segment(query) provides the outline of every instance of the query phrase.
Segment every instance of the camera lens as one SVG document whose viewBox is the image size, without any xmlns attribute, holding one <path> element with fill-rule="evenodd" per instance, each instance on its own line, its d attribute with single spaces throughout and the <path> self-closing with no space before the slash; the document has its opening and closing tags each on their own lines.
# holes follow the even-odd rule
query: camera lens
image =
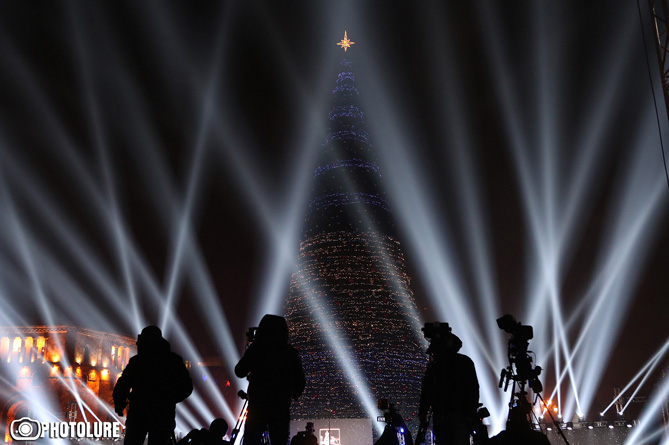
<svg viewBox="0 0 669 445">
<path fill-rule="evenodd" d="M 17 428 L 18 432 L 21 436 L 28 437 L 32 435 L 33 428 L 31 424 L 28 422 L 24 422 Z"/>
</svg>

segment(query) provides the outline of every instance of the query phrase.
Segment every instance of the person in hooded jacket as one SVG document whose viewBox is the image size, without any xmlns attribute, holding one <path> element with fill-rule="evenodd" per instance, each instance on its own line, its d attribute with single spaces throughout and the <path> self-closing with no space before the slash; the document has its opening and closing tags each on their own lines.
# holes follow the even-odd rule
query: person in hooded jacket
<svg viewBox="0 0 669 445">
<path fill-rule="evenodd" d="M 268 431 L 272 445 L 287 445 L 289 437 L 290 409 L 291 400 L 297 400 L 304 390 L 305 384 L 305 377 L 298 351 L 288 343 L 288 330 L 286 320 L 282 317 L 268 314 L 263 317 L 259 325 L 254 339 L 235 368 L 235 374 L 241 378 L 248 377 L 249 382 L 248 393 L 248 409 L 245 427 L 244 445 L 252 445 L 261 444 L 263 432 Z"/>
<path fill-rule="evenodd" d="M 176 404 L 186 399 L 193 391 L 192 381 L 182 358 L 171 350 L 169 342 L 163 338 L 160 329 L 156 326 L 148 326 L 143 329 L 137 340 L 138 354 L 130 359 L 114 387 L 113 396 L 116 414 L 123 416 L 125 407 L 129 403 L 127 415 L 125 441 L 126 445 L 143 444 L 148 433 L 148 445 L 162 445 L 168 443 L 174 432 Z"/>
<path fill-rule="evenodd" d="M 447 335 L 432 340 L 428 353 L 431 354 L 432 360 L 428 365 L 422 383 L 419 414 L 421 426 L 427 425 L 427 415 L 430 408 L 432 410 L 433 420 L 433 430 L 436 444 L 463 445 L 469 445 L 474 419 L 477 414 L 479 395 L 479 386 L 474 364 L 470 358 L 465 355 L 458 353 L 462 345 L 461 339 L 451 333 Z"/>
</svg>

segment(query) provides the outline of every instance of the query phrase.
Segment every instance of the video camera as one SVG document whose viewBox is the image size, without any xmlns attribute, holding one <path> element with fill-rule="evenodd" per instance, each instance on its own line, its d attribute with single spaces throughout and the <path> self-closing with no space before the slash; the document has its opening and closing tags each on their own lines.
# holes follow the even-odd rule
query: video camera
<svg viewBox="0 0 669 445">
<path fill-rule="evenodd" d="M 388 399 L 383 398 L 377 400 L 377 406 L 385 415 L 377 417 L 377 421 L 386 423 L 383 434 L 374 445 L 413 445 L 413 440 L 410 432 L 402 417 L 396 409 L 394 404 L 388 402 Z"/>
<path fill-rule="evenodd" d="M 247 346 L 254 342 L 255 341 L 256 333 L 258 328 L 256 327 L 250 327 L 246 334 L 246 342 Z"/>
<path fill-rule="evenodd" d="M 533 367 L 532 359 L 528 353 L 529 340 L 533 338 L 533 330 L 532 326 L 524 325 L 516 321 L 514 317 L 509 314 L 507 314 L 497 320 L 498 327 L 511 335 L 508 342 L 508 355 L 510 366 L 502 371 L 499 384 L 500 389 L 504 385 L 505 392 L 510 379 L 520 383 L 528 382 L 532 390 L 536 393 L 540 393 L 543 389 L 542 385 L 538 378 L 542 370 L 539 366 Z M 515 365 L 515 374 L 513 371 L 512 365 Z"/>
<path fill-rule="evenodd" d="M 429 323 L 426 323 L 422 329 L 424 336 L 429 341 L 429 346 L 426 351 L 431 357 L 444 351 L 444 346 L 446 346 L 449 339 L 454 339 L 458 338 L 452 334 L 452 330 L 448 323 L 436 322 Z M 455 342 L 458 345 L 452 344 L 449 346 L 455 346 L 456 351 L 461 345 L 459 339 Z"/>
<path fill-rule="evenodd" d="M 383 411 L 385 415 L 377 417 L 377 421 L 382 422 L 391 423 L 391 409 L 395 410 L 394 409 L 394 405 L 389 403 L 387 399 L 383 398 L 377 400 L 377 408 Z"/>
<path fill-rule="evenodd" d="M 523 325 L 515 320 L 515 318 L 509 314 L 507 314 L 497 320 L 498 327 L 511 335 L 509 342 L 510 347 L 514 348 L 510 350 L 510 354 L 515 355 L 527 352 L 527 348 L 529 344 L 529 340 L 533 338 L 533 327 L 528 325 Z"/>
<path fill-rule="evenodd" d="M 485 407 L 480 402 L 475 417 L 473 420 L 472 437 L 475 445 L 484 444 L 489 440 L 487 426 L 483 423 L 483 419 L 490 417 L 490 411 Z"/>
<path fill-rule="evenodd" d="M 421 329 L 423 333 L 424 337 L 430 341 L 437 338 L 446 338 L 452 331 L 448 323 L 436 322 L 430 323 L 425 323 L 424 327 Z"/>
</svg>

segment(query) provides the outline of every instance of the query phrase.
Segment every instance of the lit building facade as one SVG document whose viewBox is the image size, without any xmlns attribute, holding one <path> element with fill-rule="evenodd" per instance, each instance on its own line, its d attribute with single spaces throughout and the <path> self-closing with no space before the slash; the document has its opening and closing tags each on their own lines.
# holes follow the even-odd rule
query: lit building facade
<svg viewBox="0 0 669 445">
<path fill-rule="evenodd" d="M 343 59 L 333 93 L 333 106 L 329 114 L 330 126 L 314 176 L 313 194 L 306 216 L 299 250 L 297 271 L 292 276 L 286 310 L 292 344 L 300 351 L 307 380 L 305 393 L 293 407 L 292 418 L 297 419 L 342 418 L 369 418 L 371 414 L 362 407 L 360 389 L 352 379 L 352 370 L 360 377 L 374 399 L 385 398 L 396 404 L 405 418 L 417 413 L 421 380 L 426 362 L 422 347 L 417 311 L 403 254 L 396 236 L 375 153 L 368 137 L 363 111 L 358 106 L 358 90 L 350 63 Z"/>
<path fill-rule="evenodd" d="M 114 385 L 131 356 L 136 354 L 136 339 L 104 332 L 68 326 L 26 326 L 22 327 L 0 327 L 0 434 L 6 443 L 10 442 L 9 425 L 16 419 L 38 415 L 35 408 L 41 405 L 57 416 L 59 421 L 79 422 L 97 417 L 100 421 L 115 421 L 107 407 L 113 406 L 112 393 Z M 86 412 L 81 412 L 81 406 L 87 406 Z"/>
</svg>

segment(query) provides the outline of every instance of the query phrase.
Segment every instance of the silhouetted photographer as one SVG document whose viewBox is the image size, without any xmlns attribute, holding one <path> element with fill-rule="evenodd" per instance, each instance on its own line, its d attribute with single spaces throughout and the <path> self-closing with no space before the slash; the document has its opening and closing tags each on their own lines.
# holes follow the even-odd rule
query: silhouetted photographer
<svg viewBox="0 0 669 445">
<path fill-rule="evenodd" d="M 428 415 L 431 410 L 435 444 L 462 445 L 469 445 L 479 405 L 479 386 L 474 364 L 470 358 L 458 352 L 462 346 L 461 340 L 451 333 L 448 323 L 426 323 L 423 329 L 424 335 L 430 342 L 428 352 L 430 359 L 422 383 L 419 413 L 420 429 L 416 439 L 417 444 L 424 443 L 426 429 L 429 422 Z"/>
<path fill-rule="evenodd" d="M 382 434 L 374 444 L 375 445 L 414 445 L 412 436 L 403 418 L 395 407 L 393 403 L 389 403 L 387 399 L 380 399 L 377 403 L 378 408 L 384 411 L 383 421 L 387 424 L 386 425 Z M 381 418 L 377 418 L 377 420 L 381 420 Z"/>
<path fill-rule="evenodd" d="M 177 445 L 225 445 L 230 443 L 224 439 L 228 429 L 228 424 L 223 418 L 217 418 L 212 421 L 208 429 L 204 428 L 191 430 L 188 434 L 177 443 Z"/>
<path fill-rule="evenodd" d="M 318 445 L 318 439 L 315 435 L 314 423 L 309 421 L 306 425 L 305 431 L 301 431 L 296 434 L 291 440 L 290 445 Z"/>
<path fill-rule="evenodd" d="M 149 326 L 143 329 L 137 340 L 138 354 L 130 359 L 113 389 L 113 397 L 116 413 L 122 417 L 125 408 L 129 401 L 126 425 L 125 445 L 143 444 L 148 433 L 148 445 L 162 445 L 168 443 L 174 432 L 176 404 L 186 399 L 192 392 L 193 388 L 191 379 L 182 358 L 171 351 L 169 343 L 162 336 L 160 329 L 155 326 Z"/>
<path fill-rule="evenodd" d="M 516 407 L 510 410 L 508 419 L 505 430 L 489 440 L 488 445 L 551 445 L 547 436 L 538 431 L 533 431 L 524 409 Z"/>
<path fill-rule="evenodd" d="M 287 445 L 289 437 L 290 409 L 291 400 L 296 400 L 303 392 L 305 385 L 305 377 L 298 351 L 288 344 L 288 330 L 286 320 L 282 317 L 274 315 L 264 315 L 255 334 L 255 338 L 249 338 L 250 345 L 235 368 L 235 373 L 239 378 L 248 377 L 249 382 L 248 393 L 248 410 L 243 441 L 244 445 L 257 445 L 262 443 L 262 436 L 265 431 L 269 432 L 272 445 Z"/>
</svg>

